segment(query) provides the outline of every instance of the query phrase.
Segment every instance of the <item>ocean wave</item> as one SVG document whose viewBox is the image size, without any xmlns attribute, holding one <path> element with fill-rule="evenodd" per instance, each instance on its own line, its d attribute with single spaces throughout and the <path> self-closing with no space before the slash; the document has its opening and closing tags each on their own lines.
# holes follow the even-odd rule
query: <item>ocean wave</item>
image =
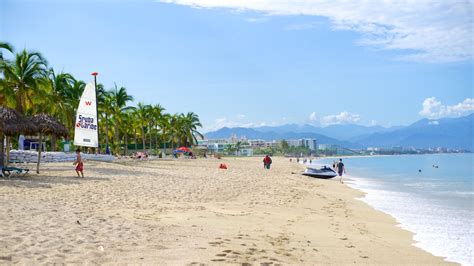
<svg viewBox="0 0 474 266">
<path fill-rule="evenodd" d="M 473 236 L 474 215 L 472 211 L 461 210 L 447 206 L 442 204 L 442 201 L 434 201 L 421 195 L 408 192 L 385 190 L 381 188 L 386 184 L 358 177 L 355 177 L 351 186 L 367 193 L 362 200 L 375 208 L 391 215 L 399 222 L 401 227 L 414 233 L 414 239 L 417 243 L 415 245 L 435 255 L 445 257 L 447 260 L 460 263 L 464 265 L 474 265 L 472 255 L 474 251 L 472 248 Z"/>
</svg>

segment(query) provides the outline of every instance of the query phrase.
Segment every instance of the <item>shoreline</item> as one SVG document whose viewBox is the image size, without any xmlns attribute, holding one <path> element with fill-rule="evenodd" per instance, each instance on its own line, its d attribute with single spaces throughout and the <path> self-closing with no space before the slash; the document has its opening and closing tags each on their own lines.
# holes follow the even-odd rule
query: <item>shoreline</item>
<svg viewBox="0 0 474 266">
<path fill-rule="evenodd" d="M 0 250 L 2 263 L 74 263 L 83 262 L 105 264 L 130 263 L 146 264 L 159 262 L 164 264 L 219 263 L 337 264 L 452 264 L 413 245 L 412 233 L 398 227 L 394 218 L 357 199 L 364 193 L 333 181 L 315 179 L 297 174 L 303 170 L 301 165 L 276 156 L 271 171 L 262 169 L 260 158 L 227 158 L 221 159 L 130 161 L 115 163 L 86 162 L 84 179 L 74 178 L 73 169 L 69 163 L 53 163 L 45 165 L 42 175 L 31 175 L 24 179 L 0 180 L 0 206 L 8 214 L 0 217 Z M 220 162 L 229 165 L 229 170 L 217 169 Z"/>
<path fill-rule="evenodd" d="M 427 237 L 423 234 L 423 230 L 416 230 L 416 225 L 414 229 L 414 224 L 409 222 L 403 214 L 386 208 L 381 206 L 379 201 L 374 201 L 374 193 L 379 200 L 381 196 L 384 192 L 380 187 L 375 188 L 371 187 L 367 187 L 368 182 L 374 182 L 363 175 L 345 175 L 346 182 L 345 183 L 352 189 L 358 190 L 364 194 L 363 196 L 356 199 L 365 203 L 376 211 L 382 212 L 395 220 L 397 226 L 404 230 L 409 231 L 412 235 L 412 245 L 421 249 L 435 256 L 442 257 L 447 262 L 454 263 L 461 265 L 466 261 L 458 259 L 450 258 L 449 257 L 448 253 L 433 249 L 433 245 L 428 245 L 432 242 L 427 242 Z M 404 157 L 407 155 L 394 155 L 398 157 Z M 327 158 L 318 158 L 318 161 L 326 159 Z M 382 155 L 385 156 L 394 156 L 392 155 Z M 343 158 L 352 158 L 350 157 L 340 157 Z M 446 154 L 438 154 L 442 156 Z M 379 157 L 378 155 L 373 157 Z"/>
</svg>

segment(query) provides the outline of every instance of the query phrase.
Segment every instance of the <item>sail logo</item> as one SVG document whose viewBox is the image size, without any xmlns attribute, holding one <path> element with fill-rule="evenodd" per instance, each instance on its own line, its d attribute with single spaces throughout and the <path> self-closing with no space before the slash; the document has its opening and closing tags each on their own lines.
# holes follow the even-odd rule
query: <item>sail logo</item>
<svg viewBox="0 0 474 266">
<path fill-rule="evenodd" d="M 76 124 L 76 128 L 89 129 L 93 130 L 97 130 L 97 126 L 98 125 L 94 124 L 95 120 L 93 117 L 89 117 L 80 115 L 78 115 L 78 121 Z"/>
<path fill-rule="evenodd" d="M 92 102 L 90 101 L 85 101 L 85 105 L 87 106 L 91 106 Z"/>
</svg>

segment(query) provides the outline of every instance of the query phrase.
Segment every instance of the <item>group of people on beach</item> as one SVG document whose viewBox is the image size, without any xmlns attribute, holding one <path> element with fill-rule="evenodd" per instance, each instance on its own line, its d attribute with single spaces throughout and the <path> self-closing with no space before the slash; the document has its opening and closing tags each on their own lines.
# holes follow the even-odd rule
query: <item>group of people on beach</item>
<svg viewBox="0 0 474 266">
<path fill-rule="evenodd" d="M 81 150 L 77 148 L 76 153 L 76 160 L 72 164 L 76 166 L 75 170 L 79 178 L 84 178 L 84 174 L 83 172 L 84 168 L 84 164 L 81 155 Z M 333 169 L 337 172 L 340 177 L 340 182 L 343 183 L 342 178 L 343 173 L 345 173 L 345 168 L 341 158 L 337 164 L 336 165 L 336 161 L 333 162 Z M 264 169 L 265 169 L 269 170 L 271 166 L 272 162 L 272 161 L 271 157 L 267 154 L 263 159 L 263 163 Z M 147 158 L 149 154 L 138 154 L 137 153 L 136 158 L 140 159 L 141 158 Z M 290 162 L 292 161 L 290 158 Z"/>
</svg>

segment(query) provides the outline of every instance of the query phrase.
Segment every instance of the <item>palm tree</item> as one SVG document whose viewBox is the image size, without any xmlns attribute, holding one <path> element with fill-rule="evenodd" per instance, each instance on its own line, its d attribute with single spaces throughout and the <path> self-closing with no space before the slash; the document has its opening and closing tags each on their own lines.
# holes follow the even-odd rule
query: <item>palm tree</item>
<svg viewBox="0 0 474 266">
<path fill-rule="evenodd" d="M 229 155 L 231 155 L 235 153 L 236 152 L 236 148 L 234 144 L 229 144 L 225 147 L 224 151 Z"/>
<path fill-rule="evenodd" d="M 47 60 L 38 52 L 31 52 L 24 50 L 22 52 L 15 54 L 15 59 L 11 62 L 2 60 L 0 63 L 0 71 L 3 71 L 4 78 L 3 91 L 9 91 L 9 95 L 15 95 L 15 100 L 16 110 L 22 114 L 25 114 L 26 110 L 33 105 L 32 96 L 37 95 L 42 95 L 39 91 L 40 86 L 40 82 L 45 80 L 43 78 L 47 76 Z"/>
<path fill-rule="evenodd" d="M 197 130 L 198 127 L 202 127 L 202 125 L 199 119 L 198 115 L 192 112 L 188 112 L 185 116 L 184 114 L 182 118 L 183 120 L 183 125 L 182 123 L 184 134 L 184 139 L 185 145 L 193 145 L 197 143 L 197 136 L 201 137 L 199 138 L 204 138 L 204 136 L 198 131 Z"/>
<path fill-rule="evenodd" d="M 108 135 L 109 131 L 109 119 L 110 117 L 113 113 L 113 100 L 114 102 L 113 96 L 111 91 L 103 91 L 102 96 L 103 96 L 101 101 L 100 102 L 99 107 L 100 113 L 104 115 L 105 121 L 105 131 L 106 153 L 109 147 L 109 139 Z"/>
<path fill-rule="evenodd" d="M 4 49 L 12 53 L 14 51 L 13 46 L 6 42 L 1 42 L 0 40 L 0 63 L 1 65 L 3 61 L 4 62 L 3 52 L 2 50 Z M 6 101 L 3 88 L 4 84 L 4 80 L 0 78 L 0 104 L 2 105 L 6 105 Z M 2 73 L 0 68 L 0 74 Z M 0 140 L 0 141 L 4 141 L 2 140 L 4 139 Z"/>
<path fill-rule="evenodd" d="M 241 151 L 243 145 L 242 141 L 237 141 L 237 143 L 235 145 L 235 150 L 237 155 L 240 155 L 240 151 Z"/>
<path fill-rule="evenodd" d="M 47 113 L 53 117 L 57 118 L 61 122 L 66 125 L 73 125 L 74 123 L 73 117 L 71 117 L 71 113 L 75 113 L 77 106 L 73 106 L 68 100 L 68 94 L 74 82 L 74 77 L 68 73 L 62 73 L 56 74 L 53 69 L 49 69 L 49 77 L 45 77 L 45 81 L 43 82 L 45 94 L 41 95 L 41 97 L 35 105 L 35 113 Z M 51 137 L 51 146 L 53 151 L 56 151 L 56 135 L 52 134 Z"/>
<path fill-rule="evenodd" d="M 158 127 L 160 128 L 161 134 L 161 141 L 163 142 L 164 146 L 164 152 L 166 155 L 166 148 L 167 150 L 166 144 L 171 141 L 171 115 L 167 113 L 166 113 L 162 115 L 158 121 Z"/>
<path fill-rule="evenodd" d="M 181 144 L 183 136 L 183 118 L 182 120 L 183 115 L 181 114 L 174 114 L 170 116 L 169 124 L 170 124 L 169 132 L 171 145 L 173 149 L 176 148 L 177 145 Z"/>
<path fill-rule="evenodd" d="M 115 143 L 120 149 L 120 142 L 119 131 L 120 125 L 122 121 L 122 115 L 125 111 L 133 109 L 131 108 L 133 107 L 127 106 L 127 102 L 133 101 L 133 96 L 127 94 L 126 88 L 122 87 L 118 88 L 115 83 L 114 89 L 111 90 L 112 100 L 111 104 L 113 117 L 115 121 Z"/>
<path fill-rule="evenodd" d="M 65 122 L 69 122 L 67 115 L 68 112 L 72 106 L 69 106 L 70 102 L 66 101 L 68 93 L 74 82 L 74 78 L 71 74 L 67 73 L 62 73 L 56 74 L 53 69 L 49 69 L 49 76 L 45 78 L 45 90 L 47 97 L 42 97 L 47 101 L 48 113 L 61 121 Z"/>
<path fill-rule="evenodd" d="M 154 132 L 155 134 L 155 145 L 158 146 L 157 139 L 158 134 L 157 129 L 158 124 L 162 116 L 165 109 L 166 108 L 162 107 L 159 103 L 149 107 L 149 126 L 150 132 L 149 130 L 150 144 L 150 150 L 152 150 L 152 136 Z"/>
<path fill-rule="evenodd" d="M 135 108 L 134 108 L 124 112 L 122 115 L 123 122 L 121 126 L 121 130 L 124 137 L 124 141 L 125 145 L 124 150 L 124 155 L 127 155 L 128 153 L 128 145 L 129 141 L 128 140 L 128 136 L 130 135 L 130 131 L 133 130 L 133 126 L 131 127 L 129 126 L 133 124 L 134 116 L 134 112 Z"/>
<path fill-rule="evenodd" d="M 142 141 L 143 147 L 143 151 L 146 151 L 145 138 L 146 140 L 145 132 L 145 128 L 148 123 L 148 117 L 149 113 L 150 105 L 146 105 L 140 102 L 137 106 L 134 113 L 137 120 L 140 126 Z"/>
<path fill-rule="evenodd" d="M 13 53 L 14 49 L 12 45 L 6 42 L 4 42 L 0 41 L 0 61 L 3 61 L 4 59 L 2 51 L 2 49 L 4 49 L 10 52 L 11 53 Z"/>
</svg>

